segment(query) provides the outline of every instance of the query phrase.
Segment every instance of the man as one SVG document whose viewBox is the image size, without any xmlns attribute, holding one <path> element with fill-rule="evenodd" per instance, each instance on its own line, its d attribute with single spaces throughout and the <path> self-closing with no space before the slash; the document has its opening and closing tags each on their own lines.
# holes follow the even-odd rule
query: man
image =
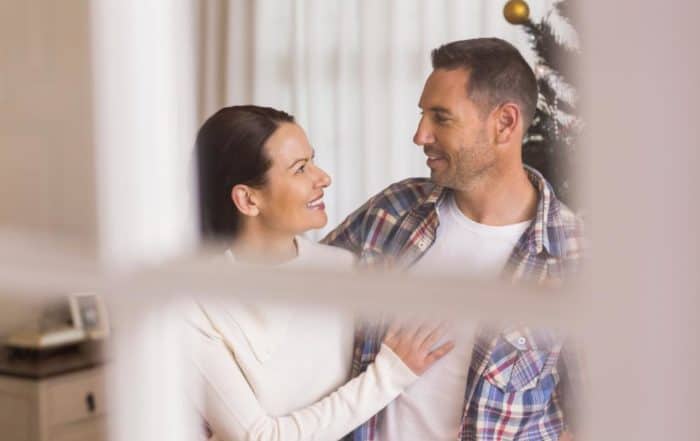
<svg viewBox="0 0 700 441">
<path fill-rule="evenodd" d="M 423 148 L 431 174 L 430 179 L 413 178 L 392 185 L 372 198 L 325 238 L 324 242 L 345 248 L 357 254 L 362 265 L 384 264 L 392 268 L 434 274 L 449 272 L 477 277 L 502 277 L 514 281 L 532 281 L 543 284 L 558 283 L 577 269 L 581 251 L 581 225 L 573 213 L 556 198 L 550 186 L 538 172 L 521 164 L 522 139 L 534 116 L 538 93 L 535 75 L 517 50 L 505 41 L 491 38 L 452 42 L 432 51 L 433 71 L 427 79 L 419 103 L 422 114 L 413 141 Z M 573 372 L 563 340 L 546 331 L 522 327 L 499 328 L 460 323 L 455 328 L 456 348 L 394 402 L 353 434 L 354 440 L 546 440 L 569 439 L 573 417 L 571 409 Z M 357 341 L 354 366 L 357 373 L 366 367 L 380 348 L 381 336 L 368 331 Z"/>
</svg>

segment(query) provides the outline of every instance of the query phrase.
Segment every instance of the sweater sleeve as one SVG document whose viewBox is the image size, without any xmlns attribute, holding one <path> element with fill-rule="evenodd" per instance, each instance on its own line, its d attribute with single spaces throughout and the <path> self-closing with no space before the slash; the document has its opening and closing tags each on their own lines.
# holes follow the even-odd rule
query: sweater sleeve
<svg viewBox="0 0 700 441">
<path fill-rule="evenodd" d="M 257 400 L 254 391 L 236 362 L 234 355 L 214 330 L 189 325 L 183 343 L 196 369 L 198 409 L 205 417 L 218 441 L 298 441 L 307 440 L 330 441 L 339 439 L 378 412 L 401 393 L 407 387 L 418 378 L 389 347 L 383 346 L 372 365 L 363 374 L 354 378 L 327 396 L 314 403 L 285 415 L 277 416 L 269 415 Z"/>
</svg>

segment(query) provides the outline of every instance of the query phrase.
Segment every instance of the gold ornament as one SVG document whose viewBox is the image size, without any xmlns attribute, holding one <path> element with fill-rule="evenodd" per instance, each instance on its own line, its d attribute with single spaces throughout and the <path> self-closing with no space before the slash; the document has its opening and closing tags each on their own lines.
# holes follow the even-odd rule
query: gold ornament
<svg viewBox="0 0 700 441">
<path fill-rule="evenodd" d="M 512 24 L 519 25 L 526 23 L 529 19 L 529 14 L 530 12 L 528 4 L 522 0 L 509 0 L 504 7 L 503 12 L 505 18 L 508 22 Z"/>
</svg>

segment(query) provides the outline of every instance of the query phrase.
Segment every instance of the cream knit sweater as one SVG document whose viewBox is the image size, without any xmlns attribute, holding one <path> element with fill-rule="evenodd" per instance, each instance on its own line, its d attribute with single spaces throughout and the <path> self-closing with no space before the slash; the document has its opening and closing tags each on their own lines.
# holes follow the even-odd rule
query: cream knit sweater
<svg viewBox="0 0 700 441">
<path fill-rule="evenodd" d="M 195 368 L 196 382 L 193 393 L 197 409 L 206 419 L 217 441 L 295 441 L 308 440 L 331 441 L 339 439 L 382 409 L 418 378 L 388 347 L 383 346 L 375 361 L 365 373 L 348 382 L 352 356 L 353 320 L 349 315 L 331 309 L 243 303 L 234 299 L 194 303 L 185 308 L 188 325 L 183 337 L 186 352 Z M 345 251 L 297 238 L 298 257 L 285 266 L 298 266 L 348 268 L 352 267 L 352 256 Z"/>
</svg>

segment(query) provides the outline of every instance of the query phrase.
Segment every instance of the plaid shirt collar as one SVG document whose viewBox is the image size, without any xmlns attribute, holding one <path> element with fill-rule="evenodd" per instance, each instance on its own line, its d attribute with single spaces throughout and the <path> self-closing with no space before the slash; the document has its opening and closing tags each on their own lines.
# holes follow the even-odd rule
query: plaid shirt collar
<svg viewBox="0 0 700 441">
<path fill-rule="evenodd" d="M 539 193 L 539 197 L 534 220 L 515 245 L 514 252 L 520 255 L 533 254 L 531 255 L 540 255 L 544 249 L 550 256 L 559 257 L 565 255 L 566 242 L 562 233 L 552 226 L 561 225 L 559 218 L 559 202 L 554 196 L 553 190 L 550 185 L 537 170 L 525 165 L 524 168 L 528 177 Z M 422 202 L 414 208 L 416 213 L 422 213 L 436 211 L 438 203 L 452 190 L 435 184 L 433 189 Z"/>
</svg>

